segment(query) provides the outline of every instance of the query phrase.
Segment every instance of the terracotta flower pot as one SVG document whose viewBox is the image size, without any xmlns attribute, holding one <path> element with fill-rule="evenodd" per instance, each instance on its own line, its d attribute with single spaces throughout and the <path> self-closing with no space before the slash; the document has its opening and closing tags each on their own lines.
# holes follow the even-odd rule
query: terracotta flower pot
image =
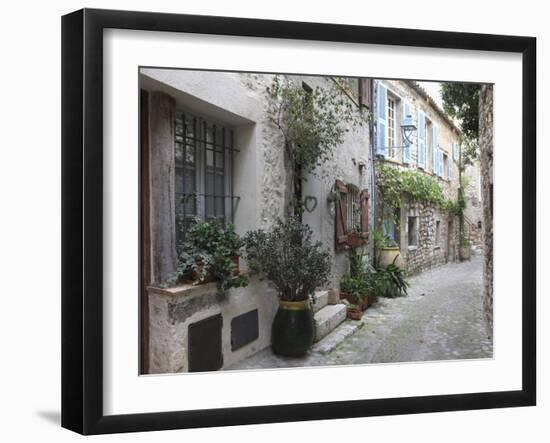
<svg viewBox="0 0 550 443">
<path fill-rule="evenodd" d="M 363 298 L 361 305 L 361 307 L 362 311 L 366 311 L 368 307 L 369 303 L 368 302 L 368 297 L 366 294 Z"/>
<path fill-rule="evenodd" d="M 239 275 L 240 271 L 239 264 L 239 256 L 237 255 L 231 256 L 231 258 L 232 263 L 235 265 L 233 272 L 233 274 L 234 276 Z"/>
<path fill-rule="evenodd" d="M 358 235 L 349 234 L 347 237 L 346 243 L 349 247 L 354 248 L 361 246 L 365 242 L 364 238 Z"/>
<path fill-rule="evenodd" d="M 347 307 L 347 318 L 354 320 L 361 320 L 362 318 L 363 313 L 361 309 Z"/>
<path fill-rule="evenodd" d="M 200 275 L 202 274 L 202 270 L 204 266 L 203 261 L 197 258 L 196 262 L 198 270 L 196 271 L 194 270 L 190 271 L 188 280 L 187 278 L 186 280 L 192 282 L 190 283 L 196 284 L 200 279 Z M 215 277 L 209 272 L 204 278 L 201 282 L 200 280 L 200 284 L 213 282 L 215 281 Z"/>
<path fill-rule="evenodd" d="M 471 258 L 471 247 L 469 246 L 461 246 L 461 251 L 460 249 L 462 261 L 463 260 L 470 260 Z"/>
</svg>

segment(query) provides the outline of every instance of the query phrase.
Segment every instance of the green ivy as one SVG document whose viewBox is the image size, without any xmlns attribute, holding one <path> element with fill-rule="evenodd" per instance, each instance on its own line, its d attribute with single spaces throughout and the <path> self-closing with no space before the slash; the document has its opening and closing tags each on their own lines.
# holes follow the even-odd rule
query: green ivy
<svg viewBox="0 0 550 443">
<path fill-rule="evenodd" d="M 444 210 L 453 213 L 458 214 L 462 212 L 465 206 L 464 194 L 460 190 L 457 201 L 450 200 L 445 197 L 441 188 L 436 179 L 416 170 L 404 170 L 379 163 L 378 168 L 378 174 L 377 185 L 383 199 L 384 204 L 392 208 L 399 208 L 401 204 L 401 198 L 402 194 L 408 194 L 413 200 L 434 203 Z"/>
</svg>

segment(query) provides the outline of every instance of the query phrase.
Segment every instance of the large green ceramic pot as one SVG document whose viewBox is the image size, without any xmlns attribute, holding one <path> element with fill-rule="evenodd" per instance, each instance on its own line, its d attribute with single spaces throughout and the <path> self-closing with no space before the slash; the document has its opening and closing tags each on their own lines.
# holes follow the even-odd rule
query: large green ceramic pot
<svg viewBox="0 0 550 443">
<path fill-rule="evenodd" d="M 282 356 L 299 357 L 305 355 L 308 350 L 313 343 L 315 332 L 313 316 L 309 300 L 301 301 L 280 301 L 278 310 L 274 319 L 272 327 L 272 349 L 274 353 Z"/>
</svg>

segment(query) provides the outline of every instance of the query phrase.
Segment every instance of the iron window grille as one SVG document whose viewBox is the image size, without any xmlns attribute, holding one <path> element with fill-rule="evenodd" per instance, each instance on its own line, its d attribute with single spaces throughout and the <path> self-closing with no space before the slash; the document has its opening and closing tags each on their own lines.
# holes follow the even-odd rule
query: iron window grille
<svg viewBox="0 0 550 443">
<path fill-rule="evenodd" d="M 347 222 L 346 231 L 349 232 L 354 228 L 360 231 L 360 219 L 361 215 L 360 210 L 359 189 L 353 185 L 349 184 L 351 185 L 347 185 L 347 217 Z"/>
<path fill-rule="evenodd" d="M 232 129 L 189 113 L 180 111 L 176 113 L 175 130 L 175 160 L 176 238 L 178 245 L 185 239 L 185 234 L 195 219 L 220 219 L 224 225 L 228 222 L 232 222 L 235 205 L 239 198 L 233 195 L 233 163 L 234 152 L 239 152 L 234 147 L 234 134 Z"/>
</svg>

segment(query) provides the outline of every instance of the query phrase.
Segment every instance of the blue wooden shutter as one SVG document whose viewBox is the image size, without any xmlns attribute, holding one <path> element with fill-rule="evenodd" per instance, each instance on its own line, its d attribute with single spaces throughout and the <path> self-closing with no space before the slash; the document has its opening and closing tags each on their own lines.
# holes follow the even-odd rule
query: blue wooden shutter
<svg viewBox="0 0 550 443">
<path fill-rule="evenodd" d="M 387 123 L 386 118 L 387 110 L 386 112 L 387 104 L 387 90 L 385 86 L 379 81 L 377 84 L 377 146 L 376 153 L 385 157 L 387 150 Z"/>
<path fill-rule="evenodd" d="M 448 176 L 449 180 L 452 180 L 453 174 L 454 155 L 454 143 L 453 146 L 453 155 L 452 159 L 449 159 L 448 162 Z"/>
<path fill-rule="evenodd" d="M 412 121 L 412 113 L 411 106 L 409 102 L 404 101 L 403 104 L 403 123 L 404 125 L 408 115 L 409 116 Z M 404 139 L 403 142 L 403 163 L 405 163 L 409 164 L 410 162 L 410 146 Z"/>
<path fill-rule="evenodd" d="M 452 160 L 455 161 L 457 156 L 456 149 L 456 143 L 453 142 L 452 145 Z"/>
<path fill-rule="evenodd" d="M 425 168 L 426 161 L 425 157 L 426 149 L 426 142 L 425 138 L 426 132 L 425 119 L 425 115 L 420 109 L 418 112 L 418 130 L 417 128 L 418 134 L 418 158 L 417 162 L 419 167 Z"/>
<path fill-rule="evenodd" d="M 432 125 L 432 172 L 437 174 L 438 172 L 438 153 L 437 155 L 438 149 L 438 130 L 437 126 L 434 122 Z"/>
</svg>

